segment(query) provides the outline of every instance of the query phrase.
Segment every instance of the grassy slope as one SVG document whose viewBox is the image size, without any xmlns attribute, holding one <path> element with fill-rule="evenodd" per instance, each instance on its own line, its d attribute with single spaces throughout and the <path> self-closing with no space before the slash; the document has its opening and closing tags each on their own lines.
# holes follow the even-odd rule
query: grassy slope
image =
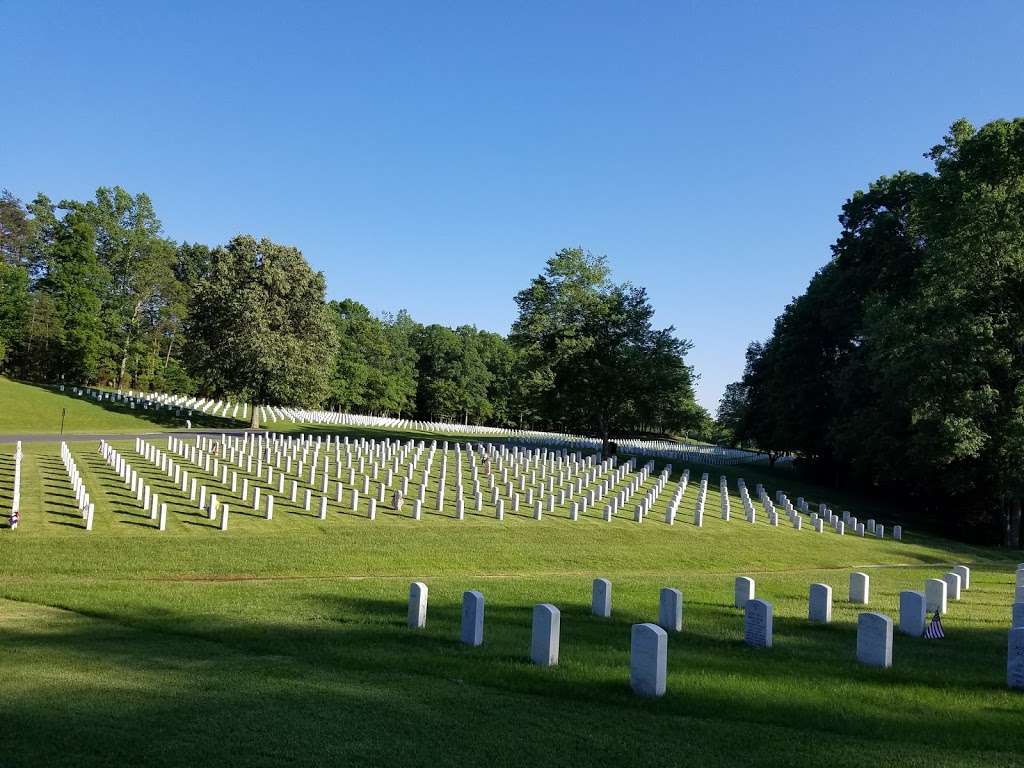
<svg viewBox="0 0 1024 768">
<path fill-rule="evenodd" d="M 504 524 L 470 513 L 463 522 L 430 514 L 418 523 L 382 510 L 374 524 L 333 506 L 326 524 L 279 499 L 274 521 L 265 521 L 232 499 L 231 531 L 222 534 L 165 487 L 161 495 L 173 502 L 168 532 L 159 535 L 89 445 L 72 446 L 99 509 L 93 533 L 82 532 L 54 444 L 27 447 L 24 526 L 15 533 L 0 529 L 0 599 L 0 707 L 8 727 L 0 730 L 3 765 L 159 765 L 278 764 L 553 765 L 571 762 L 599 765 L 1016 765 L 1024 751 L 1024 698 L 1003 688 L 1013 562 L 1001 553 L 910 535 L 903 544 L 718 520 L 717 470 L 712 470 L 704 529 L 659 522 L 668 491 L 645 524 L 507 516 Z M 973 586 L 946 617 L 947 640 L 938 643 L 897 636 L 893 670 L 865 669 L 854 662 L 856 608 L 844 603 L 849 570 L 872 565 L 872 608 L 896 617 L 898 592 L 941 574 L 954 562 L 973 563 Z M 629 626 L 656 617 L 658 588 L 669 584 L 684 590 L 685 632 L 669 640 L 669 694 L 657 702 L 640 701 L 627 690 Z M 756 576 L 758 593 L 776 605 L 775 648 L 757 651 L 742 645 L 742 615 L 731 607 L 732 579 L 738 573 Z M 546 671 L 527 664 L 532 605 L 545 600 L 563 609 L 560 667 Z M 477 650 L 457 644 L 460 592 L 481 588 L 487 598 L 486 644 Z M 410 579 L 425 579 L 431 589 L 428 630 L 414 634 L 404 627 L 406 589 Z M 806 624 L 806 593 L 815 580 L 833 585 L 835 622 L 826 628 Z M 588 615 L 590 578 L 600 575 L 614 580 L 614 619 L 605 622 Z M 10 460 L 0 455 L 0 510 L 9 506 Z M 689 520 L 697 484 L 693 481 L 680 509 Z"/>
<path fill-rule="evenodd" d="M 91 399 L 73 395 L 68 387 L 64 393 L 42 386 L 16 382 L 0 376 L 0 435 L 28 433 L 37 434 L 49 433 L 57 434 L 60 428 L 62 409 L 66 409 L 64 433 L 144 432 L 159 429 L 185 428 L 185 419 L 174 416 L 173 412 L 144 411 L 140 408 L 135 410 L 108 402 L 100 403 Z M 236 420 L 216 418 L 197 413 L 191 418 L 194 426 L 242 427 L 246 425 Z"/>
</svg>

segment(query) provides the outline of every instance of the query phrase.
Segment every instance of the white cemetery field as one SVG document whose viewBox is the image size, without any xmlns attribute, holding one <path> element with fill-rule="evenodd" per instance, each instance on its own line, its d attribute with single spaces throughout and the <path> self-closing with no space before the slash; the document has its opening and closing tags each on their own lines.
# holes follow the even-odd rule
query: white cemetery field
<svg viewBox="0 0 1024 768">
<path fill-rule="evenodd" d="M 968 546 L 917 532 L 886 500 L 861 499 L 798 483 L 789 468 L 768 470 L 757 456 L 702 447 L 627 444 L 619 458 L 602 461 L 592 440 L 267 409 L 268 431 L 148 434 L 68 441 L 0 442 L 0 525 L 18 508 L 18 528 L 0 527 L 0 765 L 705 765 L 1018 765 L 1024 758 L 1024 568 L 1006 551 Z M 242 419 L 249 407 L 164 401 L 158 406 Z M 922 637 L 935 611 L 942 613 L 943 640 Z"/>
</svg>

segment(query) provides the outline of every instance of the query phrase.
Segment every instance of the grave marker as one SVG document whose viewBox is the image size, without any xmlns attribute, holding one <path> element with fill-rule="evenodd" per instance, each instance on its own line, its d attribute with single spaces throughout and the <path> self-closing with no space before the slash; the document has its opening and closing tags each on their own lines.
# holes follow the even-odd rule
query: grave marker
<svg viewBox="0 0 1024 768">
<path fill-rule="evenodd" d="M 666 587 L 660 590 L 658 625 L 667 631 L 674 632 L 681 632 L 683 619 L 683 606 L 682 593 L 678 589 Z"/>
<path fill-rule="evenodd" d="M 809 621 L 819 623 L 830 623 L 832 618 L 832 590 L 831 586 L 821 583 L 815 583 L 810 586 L 809 592 L 808 615 Z"/>
<path fill-rule="evenodd" d="M 855 572 L 850 575 L 849 584 L 849 602 L 855 604 L 866 605 L 869 603 L 870 579 L 868 575 L 862 572 Z"/>
<path fill-rule="evenodd" d="M 410 586 L 408 606 L 408 614 L 407 618 L 409 627 L 415 629 L 423 629 L 426 625 L 428 590 L 427 585 L 421 582 L 412 582 Z"/>
<path fill-rule="evenodd" d="M 533 612 L 531 647 L 531 659 L 533 663 L 542 666 L 554 666 L 558 664 L 560 636 L 560 610 L 551 604 L 542 603 L 535 606 Z"/>
<path fill-rule="evenodd" d="M 665 694 L 667 673 L 667 633 L 659 626 L 650 623 L 634 624 L 631 631 L 630 679 L 631 688 L 637 695 L 645 697 L 659 697 Z"/>
<path fill-rule="evenodd" d="M 736 577 L 734 587 L 734 603 L 735 607 L 743 609 L 750 600 L 754 599 L 755 591 L 755 583 L 753 579 L 748 577 Z"/>
<path fill-rule="evenodd" d="M 859 615 L 858 619 L 856 656 L 859 662 L 865 665 L 886 668 L 891 667 L 892 663 L 893 631 L 892 621 L 888 616 L 878 613 L 865 612 Z"/>
<path fill-rule="evenodd" d="M 937 610 L 944 616 L 947 611 L 947 592 L 948 584 L 942 579 L 936 579 L 927 579 L 925 583 L 926 609 L 930 614 Z"/>
<path fill-rule="evenodd" d="M 602 578 L 593 579 L 592 588 L 592 613 L 597 616 L 608 619 L 611 615 L 612 585 L 608 579 Z"/>
<path fill-rule="evenodd" d="M 918 591 L 905 590 L 900 592 L 899 599 L 900 614 L 899 629 L 901 633 L 914 637 L 921 637 L 925 630 L 927 614 L 925 593 Z"/>
<path fill-rule="evenodd" d="M 464 592 L 462 607 L 461 643 L 476 647 L 483 644 L 484 607 L 484 596 L 478 591 L 473 590 Z"/>
<path fill-rule="evenodd" d="M 744 625 L 744 642 L 751 647 L 768 648 L 773 646 L 773 605 L 762 599 L 751 599 L 746 603 Z"/>
<path fill-rule="evenodd" d="M 1017 627 L 1010 630 L 1008 634 L 1007 673 L 1007 684 L 1009 688 L 1016 690 L 1024 690 L 1024 627 Z"/>
</svg>

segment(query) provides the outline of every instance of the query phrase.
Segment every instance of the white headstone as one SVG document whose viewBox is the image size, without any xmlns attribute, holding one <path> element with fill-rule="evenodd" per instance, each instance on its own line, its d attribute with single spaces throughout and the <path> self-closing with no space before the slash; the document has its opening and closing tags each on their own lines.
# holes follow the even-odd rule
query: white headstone
<svg viewBox="0 0 1024 768">
<path fill-rule="evenodd" d="M 751 599 L 746 603 L 744 625 L 744 641 L 748 646 L 765 648 L 772 647 L 773 641 L 773 608 L 772 604 L 760 599 Z"/>
<path fill-rule="evenodd" d="M 560 610 L 551 604 L 542 603 L 535 606 L 533 612 L 531 648 L 531 659 L 533 663 L 542 666 L 554 666 L 558 664 L 560 635 Z"/>
<path fill-rule="evenodd" d="M 642 697 L 660 697 L 665 693 L 667 674 L 667 633 L 659 626 L 649 623 L 633 624 L 631 632 L 630 681 L 633 692 Z"/>
<path fill-rule="evenodd" d="M 821 583 L 814 583 L 809 588 L 808 618 L 810 622 L 825 623 L 830 623 L 832 618 L 832 590 L 831 586 Z"/>
<path fill-rule="evenodd" d="M 612 584 L 608 579 L 602 578 L 593 579 L 592 588 L 592 613 L 597 616 L 607 618 L 611 616 Z"/>
<path fill-rule="evenodd" d="M 1015 628 L 1024 627 L 1024 602 L 1015 602 L 1012 607 L 1012 614 L 1011 627 Z"/>
<path fill-rule="evenodd" d="M 426 623 L 427 612 L 428 590 L 427 585 L 421 582 L 412 582 L 410 586 L 408 606 L 408 627 L 416 629 L 421 629 L 425 627 Z"/>
<path fill-rule="evenodd" d="M 915 637 L 921 637 L 924 631 L 927 616 L 926 605 L 926 598 L 924 592 L 905 590 L 899 593 L 899 606 L 900 610 L 899 629 L 901 633 Z"/>
<path fill-rule="evenodd" d="M 478 591 L 473 590 L 464 592 L 463 596 L 461 628 L 461 643 L 472 646 L 479 646 L 483 644 L 484 611 L 484 596 Z"/>
<path fill-rule="evenodd" d="M 1010 630 L 1008 634 L 1007 675 L 1007 685 L 1013 690 L 1024 690 L 1024 627 L 1015 627 Z"/>
<path fill-rule="evenodd" d="M 942 616 L 947 612 L 947 593 L 948 585 L 944 579 L 927 579 L 925 583 L 926 609 L 929 613 L 938 610 Z"/>
<path fill-rule="evenodd" d="M 866 612 L 859 614 L 857 632 L 857 659 L 860 663 L 870 666 L 889 668 L 892 664 L 893 630 L 892 620 L 888 616 L 878 613 Z"/>
<path fill-rule="evenodd" d="M 953 567 L 952 572 L 960 576 L 961 583 L 960 586 L 963 591 L 969 590 L 970 586 L 970 568 L 963 565 Z"/>
<path fill-rule="evenodd" d="M 734 605 L 738 608 L 745 608 L 748 602 L 754 598 L 755 594 L 755 583 L 753 579 L 749 577 L 736 577 L 734 587 Z"/>
<path fill-rule="evenodd" d="M 681 632 L 683 619 L 683 607 L 682 594 L 678 589 L 667 587 L 660 589 L 658 625 L 670 632 Z"/>
<path fill-rule="evenodd" d="M 849 602 L 855 604 L 866 605 L 869 603 L 870 583 L 870 579 L 868 575 L 862 572 L 855 572 L 850 575 L 849 584 Z"/>
<path fill-rule="evenodd" d="M 961 579 L 959 574 L 954 572 L 950 572 L 943 577 L 947 584 L 947 598 L 953 600 L 960 600 L 961 594 Z"/>
</svg>

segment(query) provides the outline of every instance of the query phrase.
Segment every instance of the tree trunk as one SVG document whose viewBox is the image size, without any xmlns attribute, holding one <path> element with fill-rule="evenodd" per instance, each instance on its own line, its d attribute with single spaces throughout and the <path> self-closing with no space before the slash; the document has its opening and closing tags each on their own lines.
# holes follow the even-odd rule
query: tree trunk
<svg viewBox="0 0 1024 768">
<path fill-rule="evenodd" d="M 169 339 L 168 348 L 164 364 L 164 369 L 165 371 L 167 366 L 169 363 L 169 359 L 170 357 L 174 339 L 174 335 L 173 331 Z"/>
<path fill-rule="evenodd" d="M 117 380 L 117 389 L 120 390 L 125 373 L 131 340 L 133 335 L 132 331 L 136 323 L 141 306 L 141 302 L 136 302 L 126 335 L 119 372 Z"/>
<path fill-rule="evenodd" d="M 1021 501 L 1019 497 L 1014 496 L 1008 500 L 1005 513 L 1005 533 L 1004 542 L 1007 547 L 1016 548 L 1022 548 L 1022 520 Z"/>
</svg>

